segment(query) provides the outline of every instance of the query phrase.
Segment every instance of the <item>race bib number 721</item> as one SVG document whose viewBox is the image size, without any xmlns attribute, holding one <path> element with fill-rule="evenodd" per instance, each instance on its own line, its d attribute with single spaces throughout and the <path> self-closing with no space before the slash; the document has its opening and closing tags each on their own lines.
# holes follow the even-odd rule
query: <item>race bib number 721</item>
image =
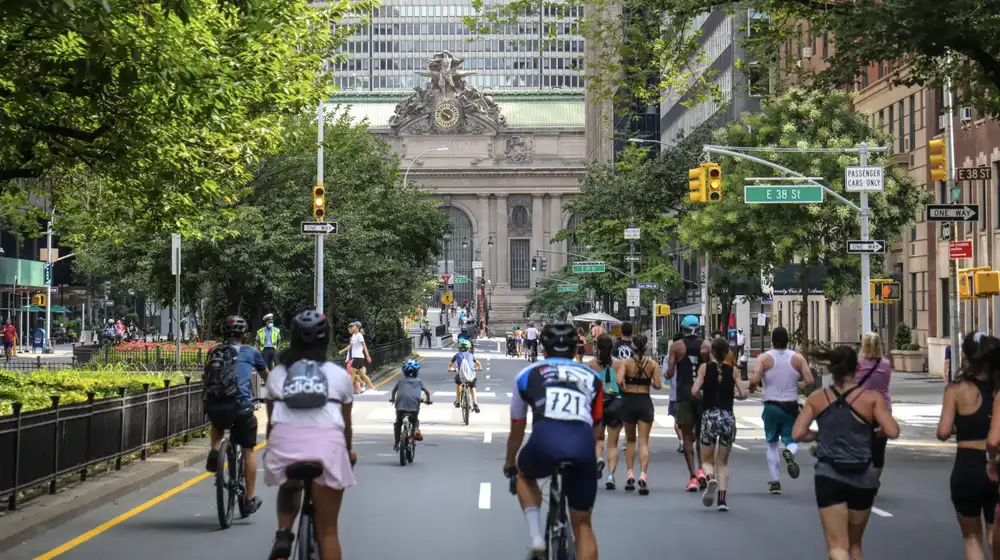
<svg viewBox="0 0 1000 560">
<path fill-rule="evenodd" d="M 545 418 L 568 421 L 580 421 L 589 422 L 591 418 L 590 402 L 580 392 L 562 387 L 546 387 L 546 401 Z"/>
</svg>

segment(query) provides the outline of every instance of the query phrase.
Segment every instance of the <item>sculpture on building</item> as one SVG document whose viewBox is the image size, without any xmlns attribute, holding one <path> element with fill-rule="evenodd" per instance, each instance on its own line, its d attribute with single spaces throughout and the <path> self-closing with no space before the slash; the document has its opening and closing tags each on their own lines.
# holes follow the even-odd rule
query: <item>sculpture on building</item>
<svg viewBox="0 0 1000 560">
<path fill-rule="evenodd" d="M 397 134 L 479 134 L 498 131 L 507 125 L 494 99 L 468 84 L 466 77 L 476 72 L 460 69 L 464 59 L 457 57 L 448 51 L 442 51 L 428 61 L 428 69 L 416 74 L 429 77 L 429 81 L 416 87 L 411 95 L 396 106 L 394 114 L 389 121 L 390 129 Z"/>
</svg>

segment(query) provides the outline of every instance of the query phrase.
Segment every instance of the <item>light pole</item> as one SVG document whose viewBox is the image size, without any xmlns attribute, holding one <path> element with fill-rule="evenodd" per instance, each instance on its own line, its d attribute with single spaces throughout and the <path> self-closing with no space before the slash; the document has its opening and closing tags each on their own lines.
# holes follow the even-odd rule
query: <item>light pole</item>
<svg viewBox="0 0 1000 560">
<path fill-rule="evenodd" d="M 422 152 L 415 157 L 411 161 L 408 165 L 406 170 L 404 174 L 403 187 L 405 188 L 408 183 L 408 175 L 413 165 L 422 157 L 428 153 L 433 152 L 438 152 L 447 151 L 450 149 L 445 146 L 438 146 L 440 147 L 432 148 L 428 149 Z"/>
</svg>

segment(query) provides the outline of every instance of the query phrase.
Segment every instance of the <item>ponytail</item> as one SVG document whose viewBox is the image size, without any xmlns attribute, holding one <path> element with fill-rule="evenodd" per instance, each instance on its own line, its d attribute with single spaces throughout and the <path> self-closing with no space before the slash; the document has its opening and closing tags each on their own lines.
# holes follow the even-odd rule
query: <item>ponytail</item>
<svg viewBox="0 0 1000 560">
<path fill-rule="evenodd" d="M 632 340 L 632 344 L 637 353 L 640 357 L 645 355 L 647 348 L 648 340 L 645 335 L 640 334 L 633 337 Z"/>
<path fill-rule="evenodd" d="M 858 354 L 851 346 L 839 346 L 831 350 L 818 351 L 811 354 L 815 359 L 829 362 L 828 370 L 834 379 L 835 383 L 840 383 L 845 379 L 855 375 L 857 371 L 858 361 Z"/>
<path fill-rule="evenodd" d="M 710 356 L 712 363 L 715 364 L 719 383 L 721 383 L 723 378 L 723 368 L 724 362 L 730 351 L 728 341 L 723 338 L 715 338 L 712 342 Z"/>
<path fill-rule="evenodd" d="M 607 334 L 602 334 L 597 338 L 596 345 L 596 359 L 601 365 L 606 367 L 612 365 L 612 352 L 614 344 L 614 340 Z"/>
</svg>

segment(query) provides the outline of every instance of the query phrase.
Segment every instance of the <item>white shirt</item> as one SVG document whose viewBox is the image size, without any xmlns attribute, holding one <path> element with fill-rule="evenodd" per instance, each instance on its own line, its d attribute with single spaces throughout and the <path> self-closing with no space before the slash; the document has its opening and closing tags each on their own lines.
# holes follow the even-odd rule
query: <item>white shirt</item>
<svg viewBox="0 0 1000 560">
<path fill-rule="evenodd" d="M 526 332 L 526 338 L 529 340 L 533 340 L 537 339 L 539 333 L 538 330 L 533 327 L 529 327 Z"/>
<path fill-rule="evenodd" d="M 742 333 L 737 333 L 737 346 L 740 347 L 744 346 L 745 342 L 745 335 Z"/>
<path fill-rule="evenodd" d="M 352 359 L 355 358 L 365 358 L 364 349 L 364 337 L 360 332 L 352 334 L 350 341 L 351 346 L 348 357 Z"/>
<path fill-rule="evenodd" d="M 333 426 L 343 428 L 345 424 L 341 407 L 341 403 L 349 403 L 353 401 L 353 385 L 350 374 L 343 368 L 331 362 L 324 362 L 320 368 L 327 378 L 329 399 L 334 399 L 339 402 L 328 402 L 323 408 L 307 409 L 292 409 L 279 400 L 275 400 L 270 420 L 271 425 L 279 424 L 309 426 Z M 270 374 L 267 383 L 268 395 L 281 396 L 288 371 L 284 365 L 278 365 Z"/>
</svg>

